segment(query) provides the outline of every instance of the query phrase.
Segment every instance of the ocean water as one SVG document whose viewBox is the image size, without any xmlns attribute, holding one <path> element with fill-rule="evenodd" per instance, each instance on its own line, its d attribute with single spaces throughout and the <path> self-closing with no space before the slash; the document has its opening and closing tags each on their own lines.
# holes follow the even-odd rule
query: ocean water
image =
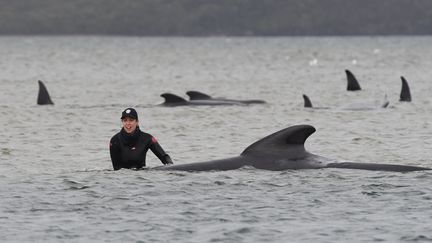
<svg viewBox="0 0 432 243">
<path fill-rule="evenodd" d="M 252 143 L 269 134 L 294 124 L 311 124 L 318 130 L 306 141 L 305 147 L 310 152 L 337 160 L 375 163 L 390 163 L 431 167 L 432 61 L 432 37 L 310 37 L 256 38 L 149 38 L 126 37 L 0 37 L 0 122 L 2 126 L 0 145 L 0 242 L 354 242 L 432 242 L 432 173 L 427 171 L 404 173 L 340 169 L 269 171 L 247 168 L 232 171 L 191 173 L 183 172 L 112 170 L 108 147 L 109 140 L 120 128 L 120 113 L 126 107 L 135 107 L 139 113 L 141 128 L 155 136 L 177 164 L 236 156 Z M 266 100 L 268 104 L 260 105 L 219 107 L 161 107 L 161 93 L 171 92 L 185 97 L 186 90 L 197 90 L 219 97 Z M 36 106 L 37 80 L 44 80 L 55 106 Z M 358 92 L 346 92 L 345 68 L 351 70 L 359 80 L 363 90 Z M 401 85 L 400 76 L 404 76 L 410 84 L 413 101 L 408 103 L 398 102 Z M 314 105 L 330 109 L 304 109 L 302 94 L 308 94 Z M 149 167 L 159 166 L 161 162 L 149 151 L 147 163 Z M 378 108 L 385 98 L 391 103 L 387 109 Z M 366 107 L 374 109 L 346 109 L 350 107 Z"/>
</svg>

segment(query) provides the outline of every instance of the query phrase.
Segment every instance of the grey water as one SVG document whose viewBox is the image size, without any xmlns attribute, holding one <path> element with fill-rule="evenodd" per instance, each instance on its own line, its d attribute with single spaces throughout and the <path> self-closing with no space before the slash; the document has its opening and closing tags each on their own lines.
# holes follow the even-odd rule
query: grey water
<svg viewBox="0 0 432 243">
<path fill-rule="evenodd" d="M 318 130 L 306 141 L 305 148 L 315 154 L 341 161 L 388 163 L 431 167 L 432 61 L 432 37 L 357 37 L 191 38 L 89 37 L 0 37 L 0 122 L 2 126 L 0 144 L 0 242 L 381 242 L 432 242 L 432 173 L 427 171 L 405 173 L 335 169 L 285 171 L 276 172 L 247 168 L 232 171 L 191 173 L 154 171 L 112 170 L 108 149 L 108 141 L 120 128 L 120 112 L 127 107 L 135 107 L 139 113 L 141 128 L 155 136 L 177 164 L 223 158 L 238 155 L 250 144 L 271 133 L 295 124 L 311 124 Z M 217 107 L 161 107 L 161 93 L 170 92 L 186 97 L 186 90 L 197 90 L 219 97 L 266 100 L 268 104 L 260 105 Z M 37 80 L 44 80 L 55 106 L 36 106 Z M 346 92 L 345 68 L 351 70 L 359 80 L 363 90 L 359 92 Z M 404 76 L 410 84 L 413 101 L 408 103 L 399 102 L 400 76 Z M 304 109 L 302 94 L 307 94 L 315 106 L 325 106 L 331 109 Z M 147 164 L 151 167 L 162 165 L 150 151 Z M 359 104 L 377 109 L 344 109 Z M 391 103 L 387 109 L 378 108 L 385 98 Z"/>
</svg>

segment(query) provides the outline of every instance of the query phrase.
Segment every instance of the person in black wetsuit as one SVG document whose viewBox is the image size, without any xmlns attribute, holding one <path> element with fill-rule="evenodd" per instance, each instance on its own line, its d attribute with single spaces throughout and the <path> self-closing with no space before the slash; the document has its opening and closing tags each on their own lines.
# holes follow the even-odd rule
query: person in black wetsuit
<svg viewBox="0 0 432 243">
<path fill-rule="evenodd" d="M 110 154 L 114 170 L 118 170 L 122 168 L 129 168 L 140 169 L 146 166 L 146 154 L 149 149 L 157 156 L 164 165 L 173 164 L 173 163 L 170 157 L 162 148 L 153 136 L 140 130 L 138 123 L 138 115 L 135 109 L 131 108 L 127 108 L 122 113 L 121 119 L 123 127 L 120 132 L 119 132 L 112 137 L 110 141 Z"/>
</svg>

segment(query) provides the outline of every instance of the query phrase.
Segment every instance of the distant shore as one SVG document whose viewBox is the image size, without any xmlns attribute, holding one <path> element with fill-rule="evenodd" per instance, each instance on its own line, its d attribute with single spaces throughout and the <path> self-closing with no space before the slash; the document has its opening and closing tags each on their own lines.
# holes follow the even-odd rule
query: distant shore
<svg viewBox="0 0 432 243">
<path fill-rule="evenodd" d="M 342 35 L 432 35 L 432 1 L 428 0 L 273 0 L 220 0 L 216 1 L 180 0 L 76 0 L 72 1 L 62 0 L 0 0 L 3 6 L 0 10 L 0 35 L 115 35 L 138 36 L 301 36 L 305 35 L 316 36 Z"/>
</svg>

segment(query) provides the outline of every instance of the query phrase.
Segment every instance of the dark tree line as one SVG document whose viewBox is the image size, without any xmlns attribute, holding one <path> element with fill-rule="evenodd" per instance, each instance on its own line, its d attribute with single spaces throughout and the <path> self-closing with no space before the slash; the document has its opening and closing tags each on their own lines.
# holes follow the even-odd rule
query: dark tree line
<svg viewBox="0 0 432 243">
<path fill-rule="evenodd" d="M 109 35 L 203 36 L 226 35 L 261 35 L 265 36 L 280 35 L 379 35 L 416 34 L 421 35 L 432 34 L 432 0 L 426 0 L 12 0 L 0 0 L 0 34 L 86 34 Z"/>
</svg>

